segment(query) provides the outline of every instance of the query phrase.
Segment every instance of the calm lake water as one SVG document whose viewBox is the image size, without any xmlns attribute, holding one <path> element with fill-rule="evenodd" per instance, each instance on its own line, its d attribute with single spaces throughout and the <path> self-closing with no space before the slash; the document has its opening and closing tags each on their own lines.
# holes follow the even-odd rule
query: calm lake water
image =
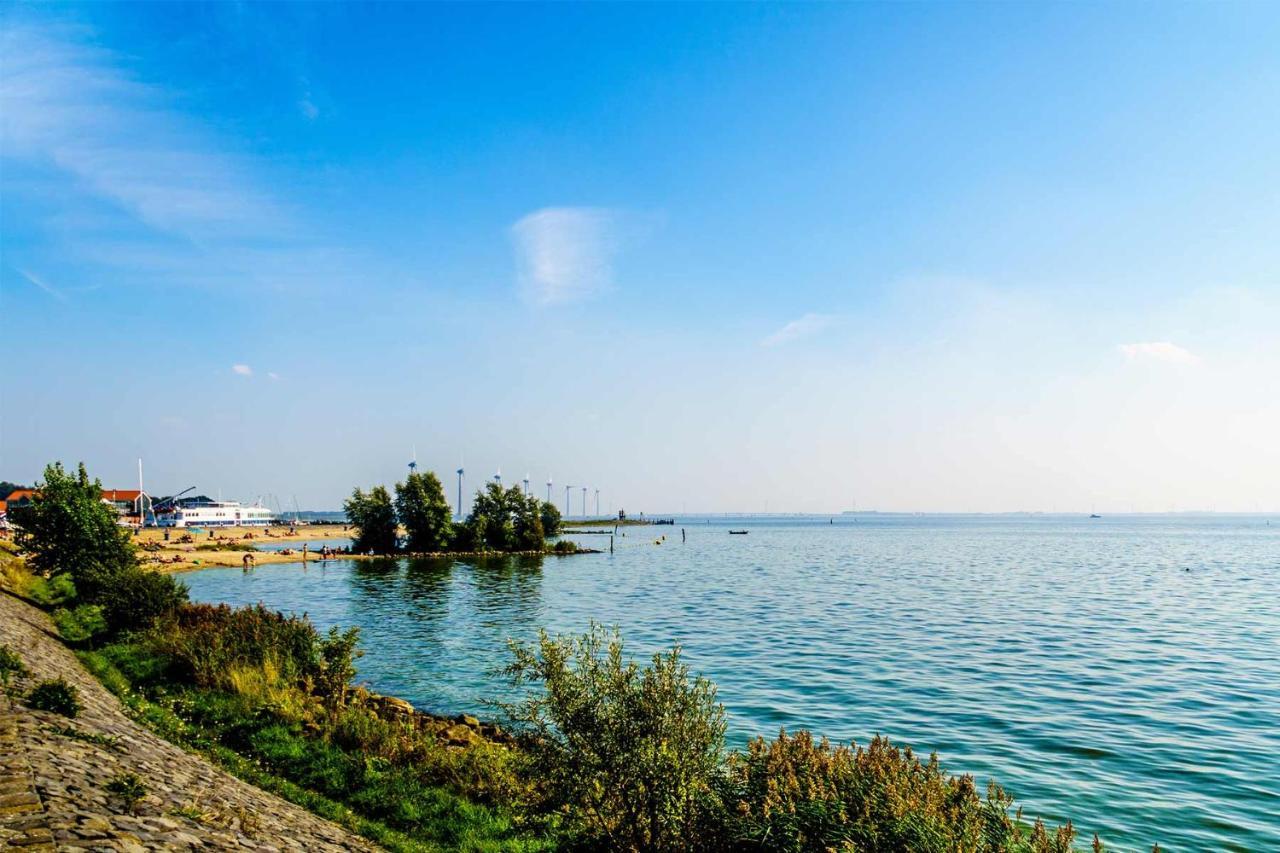
<svg viewBox="0 0 1280 853">
<path fill-rule="evenodd" d="M 922 753 L 937 751 L 948 770 L 998 779 L 1027 809 L 1051 822 L 1072 818 L 1086 840 L 1095 831 L 1114 849 L 1147 851 L 1156 840 L 1168 851 L 1280 850 L 1280 518 L 1238 517 L 926 517 L 864 515 L 817 519 L 680 519 L 675 527 L 627 528 L 614 554 L 484 562 L 350 562 L 204 571 L 183 576 L 196 600 L 267 606 L 307 614 L 320 625 L 359 626 L 365 651 L 359 674 L 373 688 L 435 711 L 484 713 L 481 698 L 509 695 L 493 669 L 504 662 L 507 638 L 532 639 L 540 626 L 554 632 L 580 632 L 592 620 L 620 626 L 632 652 L 643 656 L 679 640 L 693 669 L 717 682 L 734 743 L 787 726 L 863 742 L 879 732 Z M 608 550 L 608 536 L 577 536 L 578 541 Z"/>
</svg>

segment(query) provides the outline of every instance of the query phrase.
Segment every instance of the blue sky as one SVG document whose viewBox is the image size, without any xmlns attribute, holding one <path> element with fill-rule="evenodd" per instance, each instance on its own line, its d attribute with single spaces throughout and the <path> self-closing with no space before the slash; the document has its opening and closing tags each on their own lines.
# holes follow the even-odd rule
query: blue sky
<svg viewBox="0 0 1280 853">
<path fill-rule="evenodd" d="M 0 306 L 7 357 L 0 383 L 0 477 L 31 481 L 49 459 L 84 460 L 111 485 L 130 485 L 142 455 L 151 489 L 296 496 L 304 506 L 335 508 L 351 487 L 400 477 L 412 447 L 423 465 L 450 472 L 463 458 L 474 482 L 494 470 L 602 489 L 602 505 L 654 511 L 1047 510 L 1280 509 L 1280 12 L 1272 4 L 708 5 L 3 5 L 0 100 Z"/>
</svg>

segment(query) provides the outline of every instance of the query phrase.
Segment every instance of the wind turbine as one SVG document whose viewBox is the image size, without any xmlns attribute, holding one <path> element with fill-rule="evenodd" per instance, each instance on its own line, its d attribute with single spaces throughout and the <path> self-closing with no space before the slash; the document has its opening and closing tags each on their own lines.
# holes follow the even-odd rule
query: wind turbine
<svg viewBox="0 0 1280 853">
<path fill-rule="evenodd" d="M 551 503 L 552 497 L 552 491 L 553 481 L 551 476 L 549 476 L 546 484 L 547 488 L 547 503 Z"/>
<path fill-rule="evenodd" d="M 529 494 L 529 488 L 530 478 L 527 472 L 526 475 L 522 482 L 524 495 L 526 498 Z"/>
<path fill-rule="evenodd" d="M 597 487 L 595 490 L 595 514 L 598 518 L 600 515 L 600 491 Z"/>
<path fill-rule="evenodd" d="M 456 471 L 457 477 L 457 517 L 461 519 L 463 515 L 462 506 L 462 499 L 464 472 L 464 467 L 461 463 L 460 466 Z"/>
<path fill-rule="evenodd" d="M 566 497 L 565 502 L 565 516 L 566 518 L 570 517 L 570 490 L 572 486 L 566 483 L 565 488 Z"/>
<path fill-rule="evenodd" d="M 583 506 L 582 514 L 585 519 L 587 516 L 587 498 L 588 486 L 582 486 L 582 508 Z"/>
</svg>

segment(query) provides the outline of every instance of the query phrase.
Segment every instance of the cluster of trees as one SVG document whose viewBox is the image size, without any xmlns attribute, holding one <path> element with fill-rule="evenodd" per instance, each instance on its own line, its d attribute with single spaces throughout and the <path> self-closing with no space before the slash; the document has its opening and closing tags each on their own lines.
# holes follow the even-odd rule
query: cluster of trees
<svg viewBox="0 0 1280 853">
<path fill-rule="evenodd" d="M 74 474 L 56 462 L 45 468 L 43 481 L 36 484 L 37 494 L 30 504 L 12 508 L 10 519 L 17 529 L 15 542 L 26 554 L 26 564 L 35 576 L 38 601 L 58 607 L 53 616 L 68 639 L 86 641 L 100 633 L 118 633 L 146 628 L 188 600 L 186 588 L 170 576 L 144 570 L 139 565 L 129 532 L 118 525 L 116 512 L 101 500 L 102 488 L 99 480 L 90 478 L 82 462 Z"/>
<path fill-rule="evenodd" d="M 518 487 L 505 488 L 493 481 L 476 493 L 470 514 L 463 521 L 455 523 L 441 482 L 434 472 L 415 472 L 394 487 L 394 497 L 385 486 L 375 486 L 367 492 L 357 487 L 343 505 L 348 519 L 356 529 L 352 549 L 359 553 L 391 554 L 400 549 L 399 527 L 404 527 L 404 550 L 413 553 L 542 551 L 548 537 L 559 534 L 562 517 L 553 504 L 525 494 Z"/>
</svg>

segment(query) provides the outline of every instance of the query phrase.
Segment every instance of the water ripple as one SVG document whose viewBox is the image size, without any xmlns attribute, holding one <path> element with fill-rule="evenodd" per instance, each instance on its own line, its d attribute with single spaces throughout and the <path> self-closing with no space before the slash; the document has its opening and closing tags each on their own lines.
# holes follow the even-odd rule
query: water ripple
<svg viewBox="0 0 1280 853">
<path fill-rule="evenodd" d="M 684 520 L 690 538 L 657 546 L 644 533 L 618 539 L 617 553 L 572 559 L 350 563 L 203 571 L 186 577 L 196 600 L 253 603 L 309 614 L 321 625 L 360 625 L 364 635 L 360 675 L 376 688 L 441 711 L 482 710 L 481 699 L 507 693 L 493 670 L 504 661 L 507 638 L 531 639 L 539 629 L 580 632 L 590 620 L 619 625 L 637 656 L 681 642 L 694 669 L 718 682 L 735 744 L 781 728 L 809 727 L 835 739 L 865 741 L 878 732 L 940 757 L 950 770 L 999 779 L 1033 815 L 1073 820 L 1086 836 L 1097 831 L 1113 849 L 1149 850 L 1154 840 L 1170 851 L 1280 849 L 1280 526 L 1256 518 L 1138 519 L 859 517 L 853 520 Z M 725 527 L 750 527 L 750 536 L 727 536 Z"/>
</svg>

